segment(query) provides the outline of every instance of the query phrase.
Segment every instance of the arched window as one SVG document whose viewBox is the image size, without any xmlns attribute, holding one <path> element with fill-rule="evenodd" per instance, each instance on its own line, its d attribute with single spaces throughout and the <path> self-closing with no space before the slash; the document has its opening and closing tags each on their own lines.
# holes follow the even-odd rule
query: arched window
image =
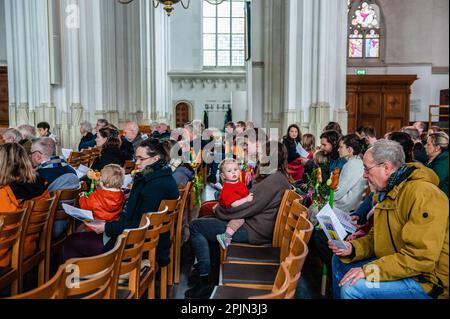
<svg viewBox="0 0 450 319">
<path fill-rule="evenodd" d="M 365 1 L 357 0 L 348 0 L 348 16 L 349 24 L 348 41 L 348 56 L 349 62 L 363 63 L 380 62 L 382 59 L 384 48 L 384 30 L 381 10 L 376 1 L 364 0 Z"/>
</svg>

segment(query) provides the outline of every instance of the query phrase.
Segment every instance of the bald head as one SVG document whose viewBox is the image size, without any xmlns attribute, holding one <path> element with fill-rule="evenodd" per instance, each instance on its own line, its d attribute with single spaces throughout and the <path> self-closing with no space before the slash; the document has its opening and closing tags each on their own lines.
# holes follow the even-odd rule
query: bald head
<svg viewBox="0 0 450 319">
<path fill-rule="evenodd" d="M 136 122 L 130 121 L 126 123 L 125 124 L 123 130 L 123 134 L 128 141 L 131 142 L 135 140 L 139 133 L 139 126 Z"/>
</svg>

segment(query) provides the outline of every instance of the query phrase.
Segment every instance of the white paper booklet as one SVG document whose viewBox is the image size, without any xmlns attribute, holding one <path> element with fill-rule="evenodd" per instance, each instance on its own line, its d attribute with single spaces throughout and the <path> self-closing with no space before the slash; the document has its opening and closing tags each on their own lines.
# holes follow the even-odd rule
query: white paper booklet
<svg viewBox="0 0 450 319">
<path fill-rule="evenodd" d="M 344 228 L 347 232 L 352 234 L 356 232 L 357 229 L 353 221 L 351 216 L 343 211 L 335 207 L 333 210 L 336 215 L 338 219 L 341 223 Z"/>
<path fill-rule="evenodd" d="M 79 179 L 86 175 L 88 173 L 89 169 L 89 168 L 83 165 L 81 165 L 77 168 L 76 172 Z"/>
<path fill-rule="evenodd" d="M 333 242 L 334 245 L 341 249 L 346 249 L 347 247 L 344 242 L 345 237 L 347 236 L 347 232 L 339 221 L 336 215 L 328 203 L 317 215 L 316 217 L 325 233 L 328 239 Z"/>
<path fill-rule="evenodd" d="M 297 143 L 296 149 L 298 154 L 303 158 L 308 158 L 309 154 L 303 147 L 300 143 Z"/>
<path fill-rule="evenodd" d="M 64 158 L 67 160 L 70 156 L 73 151 L 72 149 L 67 149 L 63 148 L 61 151 Z"/>
<path fill-rule="evenodd" d="M 125 175 L 124 182 L 122 186 L 122 188 L 127 189 L 128 189 L 128 186 L 132 183 L 133 179 L 131 175 L 129 174 L 127 175 Z"/>
<path fill-rule="evenodd" d="M 65 212 L 69 215 L 83 222 L 90 222 L 94 221 L 93 215 L 91 211 L 85 210 L 80 209 L 63 203 L 62 206 Z"/>
</svg>

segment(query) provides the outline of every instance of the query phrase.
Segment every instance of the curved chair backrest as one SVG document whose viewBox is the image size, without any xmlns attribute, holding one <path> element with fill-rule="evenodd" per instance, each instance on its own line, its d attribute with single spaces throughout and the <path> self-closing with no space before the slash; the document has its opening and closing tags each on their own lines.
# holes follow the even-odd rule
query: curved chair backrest
<svg viewBox="0 0 450 319">
<path fill-rule="evenodd" d="M 71 272 L 68 277 L 65 283 L 67 287 L 67 298 L 72 299 L 111 299 L 113 295 L 113 290 L 115 286 L 114 279 L 116 275 L 115 271 L 121 261 L 122 254 L 126 243 L 122 234 L 118 239 L 114 248 L 110 251 L 102 255 L 86 258 L 77 258 L 68 260 L 64 265 L 66 272 Z"/>
<path fill-rule="evenodd" d="M 284 195 L 280 204 L 275 225 L 272 246 L 275 247 L 281 247 L 283 236 L 283 231 L 292 205 L 295 200 L 300 200 L 301 196 L 293 190 L 287 190 Z"/>
<path fill-rule="evenodd" d="M 146 218 L 144 225 L 137 229 L 132 229 L 124 230 L 125 247 L 120 259 L 120 262 L 117 263 L 117 268 L 114 276 L 119 276 L 129 274 L 128 288 L 130 292 L 127 299 L 136 298 L 139 288 L 139 279 L 143 249 L 147 231 L 150 225 L 150 220 Z M 113 283 L 112 299 L 117 299 L 118 287 L 118 279 L 114 278 Z"/>
<path fill-rule="evenodd" d="M 282 263 L 279 267 L 271 293 L 265 295 L 253 296 L 248 299 L 284 299 L 286 296 L 289 287 L 289 283 L 290 279 L 288 267 L 287 267 L 286 263 Z"/>
<path fill-rule="evenodd" d="M 292 242 L 289 256 L 287 257 L 285 261 L 288 266 L 290 277 L 290 281 L 288 291 L 286 297 L 287 299 L 291 299 L 294 297 L 298 281 L 300 279 L 302 270 L 308 253 L 308 249 L 307 245 L 304 241 L 301 233 L 295 233 Z"/>
<path fill-rule="evenodd" d="M 293 236 L 296 230 L 305 228 L 309 229 L 309 225 L 313 226 L 311 224 L 305 225 L 304 221 L 308 221 L 303 217 L 306 211 L 307 213 L 307 208 L 301 204 L 299 199 L 295 199 L 292 203 L 286 220 L 284 229 L 282 233 L 281 251 L 280 258 L 280 263 L 288 256 Z M 300 224 L 299 221 L 301 218 L 302 222 Z"/>
</svg>

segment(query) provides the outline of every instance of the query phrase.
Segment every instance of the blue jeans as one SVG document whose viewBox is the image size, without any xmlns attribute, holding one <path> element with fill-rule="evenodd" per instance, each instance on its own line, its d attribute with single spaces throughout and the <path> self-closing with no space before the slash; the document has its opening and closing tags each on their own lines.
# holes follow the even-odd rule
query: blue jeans
<svg viewBox="0 0 450 319">
<path fill-rule="evenodd" d="M 374 283 L 368 281 L 364 279 L 358 280 L 354 286 L 350 286 L 350 282 L 348 282 L 343 286 L 339 288 L 339 283 L 348 271 L 353 268 L 359 268 L 373 261 L 374 259 L 347 264 L 341 262 L 340 258 L 334 255 L 332 259 L 333 289 L 333 293 L 334 299 L 432 299 L 426 293 L 418 282 L 411 278 L 406 278 L 401 280 L 376 283 L 377 287 L 373 287 Z"/>
<path fill-rule="evenodd" d="M 195 256 L 197 259 L 197 264 L 196 266 L 201 276 L 206 276 L 210 274 L 211 270 L 211 266 L 209 246 L 209 242 L 217 242 L 216 236 L 225 232 L 228 222 L 220 220 L 216 218 L 200 218 L 191 222 L 190 227 L 190 235 Z M 242 227 L 233 235 L 232 241 L 236 242 L 243 243 L 248 243 L 248 231 Z"/>
</svg>

